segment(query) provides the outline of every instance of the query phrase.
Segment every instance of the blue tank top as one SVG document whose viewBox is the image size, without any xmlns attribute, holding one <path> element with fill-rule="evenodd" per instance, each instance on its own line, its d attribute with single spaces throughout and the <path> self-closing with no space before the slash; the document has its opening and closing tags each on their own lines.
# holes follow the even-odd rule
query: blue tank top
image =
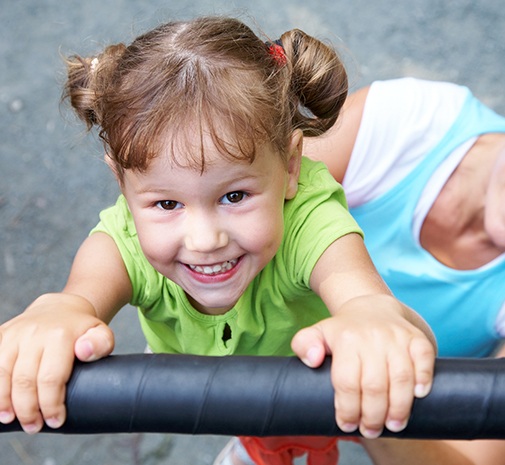
<svg viewBox="0 0 505 465">
<path fill-rule="evenodd" d="M 494 262 L 479 269 L 462 271 L 447 267 L 439 262 L 419 244 L 413 232 L 412 222 L 415 209 L 425 186 L 438 167 L 453 150 L 472 137 L 491 132 L 505 132 L 505 118 L 497 115 L 470 94 L 463 106 L 460 114 L 450 129 L 436 147 L 432 149 L 413 171 L 394 187 L 379 197 L 367 203 L 351 209 L 352 214 L 365 232 L 365 243 L 379 272 L 391 289 L 395 296 L 417 311 L 433 329 L 439 346 L 439 357 L 487 357 L 497 346 L 499 339 L 495 326 L 496 317 L 505 301 L 505 260 L 499 258 Z"/>
</svg>

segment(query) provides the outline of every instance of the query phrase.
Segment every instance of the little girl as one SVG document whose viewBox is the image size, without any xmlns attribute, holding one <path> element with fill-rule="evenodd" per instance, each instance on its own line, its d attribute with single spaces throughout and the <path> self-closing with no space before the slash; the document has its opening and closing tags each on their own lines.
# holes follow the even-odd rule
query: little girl
<svg viewBox="0 0 505 465">
<path fill-rule="evenodd" d="M 376 272 L 363 245 L 361 231 L 348 212 L 342 189 L 323 165 L 301 157 L 303 136 L 323 133 L 335 123 L 347 92 L 346 73 L 334 50 L 298 30 L 287 31 L 277 43 L 265 43 L 245 25 L 234 19 L 208 17 L 163 25 L 137 38 L 130 46 L 112 45 L 93 58 L 70 57 L 66 95 L 88 127 L 98 126 L 106 149 L 106 160 L 116 176 L 122 192 L 116 204 L 101 213 L 101 221 L 78 251 L 64 291 L 40 297 L 22 314 L 0 327 L 0 421 L 7 423 L 17 417 L 26 432 L 38 432 L 44 422 L 56 429 L 65 421 L 65 385 L 71 373 L 74 357 L 89 362 L 112 352 L 114 336 L 106 325 L 127 302 L 137 307 L 142 328 L 151 351 L 208 355 L 298 355 L 308 366 L 318 367 L 326 354 L 331 354 L 337 425 L 345 432 L 359 431 L 368 438 L 378 437 L 385 426 L 393 432 L 405 428 L 414 396 L 422 397 L 430 391 L 436 345 L 427 326 L 414 312 L 394 298 Z M 242 440 L 257 463 L 278 463 L 262 449 L 262 441 Z M 240 463 L 233 447 L 223 460 Z"/>
</svg>

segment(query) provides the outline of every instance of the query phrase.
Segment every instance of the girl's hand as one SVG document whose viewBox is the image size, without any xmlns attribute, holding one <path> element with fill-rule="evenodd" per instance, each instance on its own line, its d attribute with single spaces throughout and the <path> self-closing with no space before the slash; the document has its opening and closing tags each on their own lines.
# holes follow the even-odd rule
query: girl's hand
<svg viewBox="0 0 505 465">
<path fill-rule="evenodd" d="M 64 403 L 66 386 L 71 374 L 75 356 L 83 361 L 95 360 L 111 353 L 114 346 L 114 337 L 108 326 L 95 316 L 95 311 L 92 305 L 85 299 L 76 295 L 59 293 L 45 295 L 39 298 L 20 315 L 0 326 L 0 423 L 11 423 L 16 416 L 26 433 L 36 433 L 42 428 L 44 420 L 50 428 L 58 428 L 64 423 L 66 416 Z"/>
<path fill-rule="evenodd" d="M 374 438 L 380 435 L 385 425 L 392 432 L 400 432 L 407 424 L 414 397 L 424 397 L 430 392 L 432 382 L 435 356 L 435 348 L 426 335 L 405 317 L 410 310 L 391 296 L 380 295 L 355 297 L 344 304 L 336 315 L 298 332 L 292 340 L 292 349 L 310 368 L 319 366 L 326 355 L 332 355 L 331 373 L 335 394 L 336 422 L 343 432 L 353 432 L 358 428 L 365 438 Z"/>
</svg>

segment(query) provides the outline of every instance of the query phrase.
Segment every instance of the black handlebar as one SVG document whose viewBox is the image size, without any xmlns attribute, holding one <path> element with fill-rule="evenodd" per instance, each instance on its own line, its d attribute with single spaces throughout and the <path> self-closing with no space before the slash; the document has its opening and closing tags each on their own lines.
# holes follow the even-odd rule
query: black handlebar
<svg viewBox="0 0 505 465">
<path fill-rule="evenodd" d="M 113 355 L 112 356 L 93 363 L 77 363 L 67 387 L 67 422 L 60 428 L 55 430 L 45 427 L 42 431 L 66 434 L 83 434 L 145 432 L 197 434 L 266 436 L 299 435 L 348 436 L 337 428 L 334 417 L 333 391 L 330 379 L 330 360 L 326 359 L 321 368 L 309 369 L 294 357 L 204 357 L 184 355 Z M 408 427 L 400 433 L 383 432 L 383 436 L 425 439 L 505 439 L 505 359 L 442 359 L 437 359 L 433 389 L 426 398 L 415 400 Z M 0 432 L 21 431 L 20 425 L 16 421 L 8 425 L 0 425 Z"/>
</svg>

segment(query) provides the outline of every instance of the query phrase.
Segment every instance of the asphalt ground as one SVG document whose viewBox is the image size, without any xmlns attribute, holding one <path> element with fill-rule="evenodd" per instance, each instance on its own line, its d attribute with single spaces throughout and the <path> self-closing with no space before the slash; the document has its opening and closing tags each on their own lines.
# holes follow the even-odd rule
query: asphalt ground
<svg viewBox="0 0 505 465">
<path fill-rule="evenodd" d="M 479 98 L 496 110 L 505 114 L 505 12 L 501 0 L 381 0 L 287 1 L 202 1 L 66 0 L 0 0 L 0 320 L 4 321 L 16 315 L 41 293 L 60 290 L 63 286 L 73 257 L 79 245 L 97 221 L 99 211 L 114 201 L 119 191 L 102 158 L 102 147 L 96 139 L 85 134 L 84 129 L 60 102 L 61 88 L 64 78 L 61 55 L 92 53 L 105 44 L 121 41 L 129 42 L 138 34 L 164 21 L 208 14 L 223 14 L 237 17 L 274 39 L 287 29 L 299 28 L 336 46 L 347 64 L 353 89 L 376 80 L 406 76 L 450 81 L 469 86 Z M 0 465 L 139 465 L 165 465 L 210 464 L 228 437 L 149 434 L 72 436 L 5 433 L 0 436 Z M 124 309 L 112 323 L 117 339 L 116 353 L 142 352 L 144 345 L 133 308 Z M 343 446 L 341 463 L 363 465 L 370 463 L 358 445 Z"/>
</svg>

